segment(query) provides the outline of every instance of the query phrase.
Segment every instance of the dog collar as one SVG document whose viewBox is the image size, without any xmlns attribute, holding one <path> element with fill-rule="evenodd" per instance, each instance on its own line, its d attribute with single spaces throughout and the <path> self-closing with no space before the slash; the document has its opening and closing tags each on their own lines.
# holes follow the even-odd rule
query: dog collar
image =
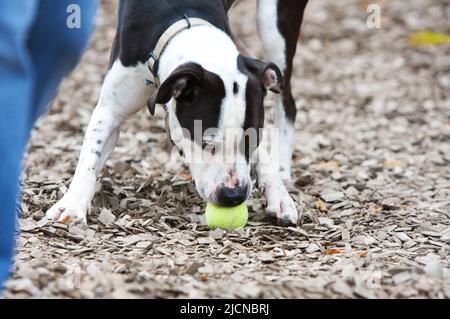
<svg viewBox="0 0 450 319">
<path fill-rule="evenodd" d="M 159 60 L 167 46 L 170 41 L 178 34 L 182 31 L 186 29 L 190 29 L 192 27 L 206 25 L 212 26 L 212 24 L 207 21 L 200 18 L 190 18 L 185 14 L 183 19 L 179 20 L 170 26 L 162 35 L 159 39 L 153 51 L 151 52 L 147 63 L 150 71 L 154 78 L 154 85 L 159 88 L 160 84 L 158 73 Z"/>
</svg>

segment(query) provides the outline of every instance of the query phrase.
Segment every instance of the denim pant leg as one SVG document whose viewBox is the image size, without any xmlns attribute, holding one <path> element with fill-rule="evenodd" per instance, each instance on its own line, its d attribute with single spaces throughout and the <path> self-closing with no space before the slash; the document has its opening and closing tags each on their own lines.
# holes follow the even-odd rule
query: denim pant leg
<svg viewBox="0 0 450 319">
<path fill-rule="evenodd" d="M 0 0 L 0 204 L 0 289 L 9 272 L 13 249 L 18 185 L 18 179 L 23 150 L 34 122 L 54 96 L 62 78 L 75 66 L 81 55 L 90 35 L 97 6 L 97 0 L 39 0 Z M 79 16 L 79 26 L 76 20 Z"/>
<path fill-rule="evenodd" d="M 30 32 L 29 41 L 29 48 L 32 61 L 35 80 L 35 86 L 33 99 L 34 103 L 34 112 L 30 122 L 32 126 L 37 117 L 42 113 L 49 102 L 55 97 L 58 88 L 63 77 L 67 75 L 76 65 L 80 58 L 86 46 L 92 32 L 93 23 L 97 7 L 97 0 L 40 0 L 37 10 L 37 16 L 33 27 Z"/>
<path fill-rule="evenodd" d="M 0 289 L 9 272 L 14 245 L 14 233 L 15 229 L 18 182 L 23 149 L 27 142 L 31 100 L 32 100 L 33 84 L 30 59 L 27 50 L 27 35 L 35 16 L 36 0 L 0 0 Z"/>
</svg>

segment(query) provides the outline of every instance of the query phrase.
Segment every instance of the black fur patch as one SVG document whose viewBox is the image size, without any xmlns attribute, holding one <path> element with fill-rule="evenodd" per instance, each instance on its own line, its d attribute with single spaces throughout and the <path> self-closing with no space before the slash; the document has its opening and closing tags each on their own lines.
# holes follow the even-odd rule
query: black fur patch
<svg viewBox="0 0 450 319">
<path fill-rule="evenodd" d="M 119 57 L 124 66 L 132 66 L 139 62 L 143 63 L 147 61 L 158 40 L 165 30 L 178 20 L 183 19 L 184 15 L 201 18 L 208 21 L 231 36 L 231 31 L 228 24 L 227 10 L 231 5 L 233 1 L 213 0 L 187 0 L 179 1 L 157 0 L 137 0 L 129 1 L 121 0 L 119 5 L 118 26 L 111 53 L 110 60 L 110 66 Z"/>
<path fill-rule="evenodd" d="M 239 87 L 237 83 L 235 81 L 233 84 L 233 93 L 236 95 L 239 91 Z"/>
</svg>

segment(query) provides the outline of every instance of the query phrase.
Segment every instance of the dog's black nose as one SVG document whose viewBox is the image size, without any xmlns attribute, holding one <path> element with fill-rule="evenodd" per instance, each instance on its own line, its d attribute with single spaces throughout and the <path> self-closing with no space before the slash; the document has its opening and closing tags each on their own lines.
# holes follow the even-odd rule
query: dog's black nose
<svg viewBox="0 0 450 319">
<path fill-rule="evenodd" d="M 223 207 L 230 207 L 238 205 L 245 201 L 247 199 L 248 191 L 248 186 L 241 186 L 237 187 L 231 188 L 226 187 L 220 188 L 217 195 L 218 203 L 219 205 Z"/>
</svg>

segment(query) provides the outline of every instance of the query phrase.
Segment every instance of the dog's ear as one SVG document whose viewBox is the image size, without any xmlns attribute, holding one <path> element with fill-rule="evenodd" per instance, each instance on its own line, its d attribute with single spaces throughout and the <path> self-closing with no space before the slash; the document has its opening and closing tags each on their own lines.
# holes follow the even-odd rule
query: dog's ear
<svg viewBox="0 0 450 319">
<path fill-rule="evenodd" d="M 267 63 L 255 58 L 240 55 L 240 59 L 241 58 L 246 68 L 257 77 L 260 81 L 263 87 L 275 93 L 281 93 L 283 89 L 283 77 L 281 72 L 277 65 L 271 62 Z"/>
<path fill-rule="evenodd" d="M 170 101 L 171 98 L 178 100 L 186 99 L 187 100 L 193 99 L 194 89 L 195 86 L 201 84 L 204 74 L 204 69 L 199 64 L 193 63 L 185 63 L 174 70 L 169 76 L 152 95 L 147 104 L 149 110 L 152 116 L 154 113 L 156 104 L 164 104 Z"/>
</svg>

